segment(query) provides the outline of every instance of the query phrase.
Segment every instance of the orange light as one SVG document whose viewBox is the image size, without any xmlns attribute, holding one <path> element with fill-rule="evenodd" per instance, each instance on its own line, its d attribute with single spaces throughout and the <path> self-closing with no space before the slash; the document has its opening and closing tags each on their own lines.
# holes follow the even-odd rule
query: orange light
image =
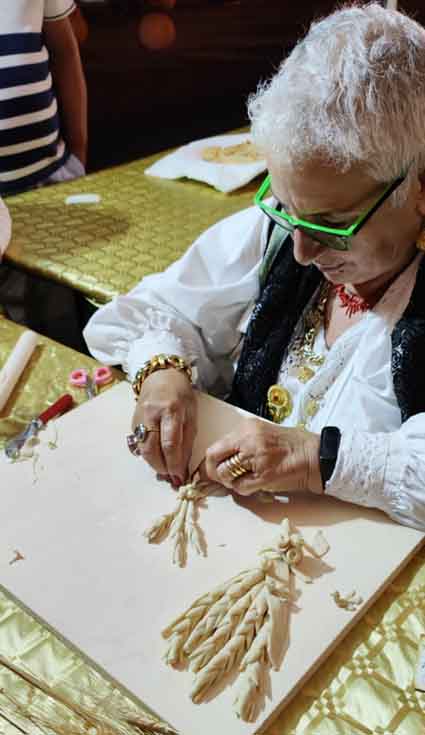
<svg viewBox="0 0 425 735">
<path fill-rule="evenodd" d="M 162 50 L 172 45 L 176 39 L 176 29 L 173 20 L 166 14 L 153 12 L 143 16 L 139 24 L 138 33 L 140 43 L 147 48 L 151 50 Z"/>
</svg>

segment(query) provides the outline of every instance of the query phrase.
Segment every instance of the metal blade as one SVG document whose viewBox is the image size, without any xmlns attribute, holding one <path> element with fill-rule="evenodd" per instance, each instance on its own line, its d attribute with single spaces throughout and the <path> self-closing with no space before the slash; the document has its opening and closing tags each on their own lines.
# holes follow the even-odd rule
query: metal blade
<svg viewBox="0 0 425 735">
<path fill-rule="evenodd" d="M 23 432 L 6 442 L 4 450 L 8 458 L 16 460 L 19 456 L 19 452 L 27 440 L 36 435 L 43 424 L 37 417 L 30 422 Z"/>
</svg>

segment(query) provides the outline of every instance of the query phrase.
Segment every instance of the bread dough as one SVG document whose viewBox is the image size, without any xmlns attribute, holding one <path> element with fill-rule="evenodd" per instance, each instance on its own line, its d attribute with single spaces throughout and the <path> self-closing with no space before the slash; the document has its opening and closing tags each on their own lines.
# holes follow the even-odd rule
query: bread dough
<svg viewBox="0 0 425 735">
<path fill-rule="evenodd" d="M 169 643 L 164 658 L 167 664 L 176 667 L 188 664 L 195 677 L 190 695 L 193 702 L 199 704 L 214 696 L 214 689 L 229 672 L 240 670 L 235 687 L 234 708 L 237 716 L 247 722 L 254 722 L 263 708 L 268 685 L 268 673 L 271 668 L 279 670 L 288 644 L 289 615 L 292 597 L 291 574 L 302 574 L 298 567 L 302 562 L 306 551 L 318 559 L 329 546 L 323 536 L 316 537 L 312 546 L 308 545 L 301 534 L 293 530 L 288 519 L 283 519 L 274 543 L 260 550 L 260 560 L 256 567 L 244 571 L 195 601 L 192 606 L 169 625 L 162 633 Z M 313 581 L 304 575 L 304 581 Z"/>
<path fill-rule="evenodd" d="M 208 146 L 202 150 L 202 160 L 212 163 L 225 164 L 251 164 L 264 158 L 257 150 L 254 144 L 250 141 L 246 141 L 237 145 L 221 146 Z"/>
</svg>

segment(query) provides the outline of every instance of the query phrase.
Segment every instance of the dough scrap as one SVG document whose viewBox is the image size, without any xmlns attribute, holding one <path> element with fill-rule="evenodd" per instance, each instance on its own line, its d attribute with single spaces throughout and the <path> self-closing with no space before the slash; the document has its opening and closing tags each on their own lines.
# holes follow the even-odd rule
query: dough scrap
<svg viewBox="0 0 425 735">
<path fill-rule="evenodd" d="M 258 152 L 254 144 L 250 141 L 246 141 L 237 145 L 219 146 L 208 146 L 202 150 L 202 160 L 212 163 L 227 164 L 251 164 L 264 158 L 264 156 Z"/>
<path fill-rule="evenodd" d="M 359 605 L 363 604 L 363 598 L 359 596 L 354 589 L 352 592 L 345 595 L 340 593 L 339 591 L 334 591 L 331 595 L 335 602 L 338 607 L 350 611 L 355 611 Z"/>
</svg>

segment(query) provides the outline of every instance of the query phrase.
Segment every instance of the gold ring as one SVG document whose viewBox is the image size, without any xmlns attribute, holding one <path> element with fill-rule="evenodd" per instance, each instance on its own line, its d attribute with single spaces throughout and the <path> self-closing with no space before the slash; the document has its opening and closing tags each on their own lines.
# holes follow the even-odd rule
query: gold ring
<svg viewBox="0 0 425 735">
<path fill-rule="evenodd" d="M 239 453 L 237 453 L 226 459 L 225 462 L 226 467 L 233 478 L 236 479 L 246 474 L 247 473 L 251 472 L 251 468 L 244 465 L 241 461 Z"/>
</svg>

